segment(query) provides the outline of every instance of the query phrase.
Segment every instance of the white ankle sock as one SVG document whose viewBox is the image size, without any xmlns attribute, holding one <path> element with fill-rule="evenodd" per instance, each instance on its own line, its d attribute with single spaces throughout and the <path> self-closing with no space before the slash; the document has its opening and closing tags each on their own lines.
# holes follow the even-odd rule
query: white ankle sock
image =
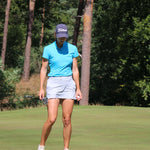
<svg viewBox="0 0 150 150">
<path fill-rule="evenodd" d="M 67 148 L 63 149 L 66 150 L 70 150 Z"/>
</svg>

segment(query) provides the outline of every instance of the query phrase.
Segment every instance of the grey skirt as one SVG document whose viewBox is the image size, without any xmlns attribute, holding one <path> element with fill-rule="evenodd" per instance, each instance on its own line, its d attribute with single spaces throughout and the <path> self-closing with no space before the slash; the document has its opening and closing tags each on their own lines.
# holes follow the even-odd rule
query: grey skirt
<svg viewBox="0 0 150 150">
<path fill-rule="evenodd" d="M 75 101 L 76 97 L 75 94 L 76 86 L 74 81 L 72 77 L 73 76 L 65 76 L 63 77 L 49 77 L 47 81 L 46 93 L 47 99 L 57 98 L 60 99 L 74 99 Z"/>
</svg>

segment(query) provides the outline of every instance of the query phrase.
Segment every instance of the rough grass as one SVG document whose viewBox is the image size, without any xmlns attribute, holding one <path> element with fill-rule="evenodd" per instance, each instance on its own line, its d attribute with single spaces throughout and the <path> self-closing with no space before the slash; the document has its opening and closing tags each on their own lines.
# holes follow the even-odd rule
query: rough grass
<svg viewBox="0 0 150 150">
<path fill-rule="evenodd" d="M 150 108 L 125 107 L 91 106 L 75 106 L 72 118 L 73 129 L 70 150 L 150 150 Z M 41 131 L 43 124 L 46 119 L 47 115 L 45 106 L 40 108 L 24 109 L 20 110 L 0 112 L 0 150 L 36 150 L 40 140 Z M 62 126 L 61 115 L 61 105 L 59 108 L 58 117 L 50 136 L 46 144 L 46 150 L 63 150 Z"/>
</svg>

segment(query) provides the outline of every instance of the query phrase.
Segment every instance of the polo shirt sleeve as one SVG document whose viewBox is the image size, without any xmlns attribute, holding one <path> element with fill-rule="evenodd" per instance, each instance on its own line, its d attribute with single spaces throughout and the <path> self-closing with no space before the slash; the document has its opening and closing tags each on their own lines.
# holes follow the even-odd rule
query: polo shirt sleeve
<svg viewBox="0 0 150 150">
<path fill-rule="evenodd" d="M 73 58 L 80 56 L 79 55 L 77 47 L 75 45 L 74 50 Z"/>
<path fill-rule="evenodd" d="M 49 55 L 47 47 L 44 47 L 43 53 L 42 57 L 48 59 L 49 59 Z"/>
</svg>

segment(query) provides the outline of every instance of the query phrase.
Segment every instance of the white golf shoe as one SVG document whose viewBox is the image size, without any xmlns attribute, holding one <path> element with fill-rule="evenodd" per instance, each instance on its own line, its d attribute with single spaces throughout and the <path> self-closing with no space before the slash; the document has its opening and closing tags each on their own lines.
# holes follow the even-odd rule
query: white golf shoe
<svg viewBox="0 0 150 150">
<path fill-rule="evenodd" d="M 39 145 L 38 148 L 38 150 L 45 150 L 45 146 L 41 145 Z"/>
</svg>

